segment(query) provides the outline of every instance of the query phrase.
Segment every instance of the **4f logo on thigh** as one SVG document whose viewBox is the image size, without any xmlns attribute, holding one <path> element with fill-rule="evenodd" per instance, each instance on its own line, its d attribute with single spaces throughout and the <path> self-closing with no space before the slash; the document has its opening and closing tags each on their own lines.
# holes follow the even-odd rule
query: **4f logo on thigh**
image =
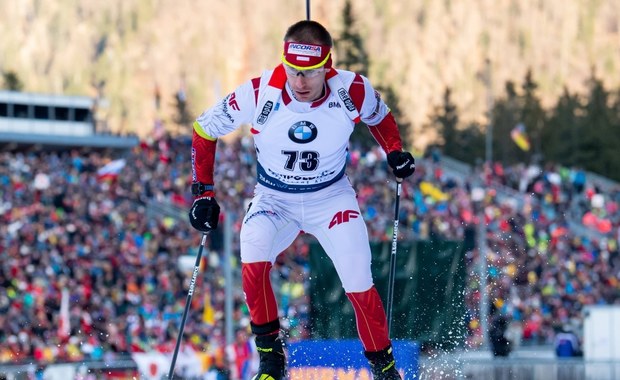
<svg viewBox="0 0 620 380">
<path fill-rule="evenodd" d="M 348 222 L 352 219 L 358 218 L 360 214 L 358 211 L 352 210 L 346 210 L 342 211 L 338 211 L 333 217 L 329 225 L 329 229 L 337 225 Z"/>
</svg>

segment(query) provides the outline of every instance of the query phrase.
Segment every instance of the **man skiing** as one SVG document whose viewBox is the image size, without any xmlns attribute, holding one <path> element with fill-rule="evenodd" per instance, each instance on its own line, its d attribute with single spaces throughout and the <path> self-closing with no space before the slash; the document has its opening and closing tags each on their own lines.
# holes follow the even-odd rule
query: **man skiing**
<svg viewBox="0 0 620 380">
<path fill-rule="evenodd" d="M 217 139 L 246 124 L 251 124 L 257 159 L 257 183 L 254 196 L 244 218 L 240 234 L 240 245 L 242 269 L 242 286 L 251 317 L 251 330 L 256 336 L 256 345 L 261 359 L 257 380 L 279 380 L 285 377 L 286 367 L 276 300 L 271 286 L 269 273 L 278 255 L 291 244 L 301 231 L 314 235 L 332 261 L 355 312 L 358 333 L 375 379 L 402 379 L 396 369 L 384 307 L 373 282 L 371 271 L 371 254 L 366 226 L 361 215 L 355 192 L 345 173 L 349 139 L 355 125 L 360 120 L 368 125 L 371 133 L 386 153 L 389 166 L 398 180 L 411 176 L 415 170 L 414 157 L 404 151 L 397 125 L 389 109 L 367 79 L 359 74 L 333 68 L 331 55 L 332 39 L 328 31 L 316 21 L 304 20 L 290 26 L 285 35 L 281 64 L 246 82 L 196 119 L 192 143 L 192 192 L 195 197 L 189 216 L 192 227 L 204 232 L 216 229 L 220 210 L 215 198 L 213 175 Z"/>
</svg>

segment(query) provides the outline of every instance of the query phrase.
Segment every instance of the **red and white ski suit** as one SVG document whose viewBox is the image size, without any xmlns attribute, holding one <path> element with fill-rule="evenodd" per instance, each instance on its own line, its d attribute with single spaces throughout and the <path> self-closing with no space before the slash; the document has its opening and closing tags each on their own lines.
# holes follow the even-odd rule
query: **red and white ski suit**
<svg viewBox="0 0 620 380">
<path fill-rule="evenodd" d="M 241 85 L 213 107 L 204 112 L 195 122 L 192 148 L 193 180 L 212 184 L 216 140 L 246 124 L 251 124 L 257 156 L 257 183 L 254 197 L 243 221 L 240 239 L 243 288 L 254 325 L 274 326 L 273 322 L 278 320 L 277 304 L 269 280 L 269 271 L 277 256 L 292 243 L 301 231 L 314 235 L 332 261 L 345 291 L 355 310 L 358 332 L 366 351 L 380 351 L 390 344 L 385 313 L 379 296 L 373 284 L 371 272 L 371 255 L 366 227 L 353 189 L 345 173 L 349 139 L 357 123 L 342 109 L 352 105 L 345 100 L 351 99 L 359 116 L 386 153 L 402 149 L 401 139 L 394 119 L 388 108 L 366 78 L 350 71 L 336 70 L 340 83 L 349 92 L 337 94 L 326 82 L 324 96 L 312 103 L 296 101 L 288 87 L 282 70 L 277 68 Z M 280 83 L 282 90 L 267 107 L 257 106 L 265 88 L 275 82 Z M 263 122 L 258 129 L 258 119 Z"/>
</svg>

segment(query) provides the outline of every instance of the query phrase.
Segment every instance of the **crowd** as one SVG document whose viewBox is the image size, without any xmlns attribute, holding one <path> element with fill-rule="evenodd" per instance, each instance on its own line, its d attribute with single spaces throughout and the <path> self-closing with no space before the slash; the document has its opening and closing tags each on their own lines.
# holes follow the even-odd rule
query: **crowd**
<svg viewBox="0 0 620 380">
<path fill-rule="evenodd" d="M 596 183 L 585 183 L 585 174 L 582 170 L 554 166 L 520 165 L 509 168 L 497 164 L 492 168 L 485 168 L 481 173 L 482 184 L 489 190 L 482 206 L 487 229 L 489 276 L 489 293 L 492 304 L 491 317 L 508 319 L 507 335 L 513 336 L 512 343 L 517 347 L 521 342 L 534 344 L 553 343 L 556 334 L 564 329 L 583 332 L 583 306 L 620 303 L 620 258 L 618 246 L 620 235 L 620 188 L 616 187 L 603 192 Z M 601 230 L 601 224 L 589 224 L 584 221 L 590 215 L 609 225 Z M 469 301 L 476 301 L 479 294 L 473 289 Z M 477 326 L 475 318 L 471 325 Z"/>
<path fill-rule="evenodd" d="M 80 151 L 1 152 L 0 160 L 0 363 L 77 361 L 118 358 L 129 353 L 156 350 L 172 352 L 177 335 L 177 325 L 183 311 L 191 268 L 179 264 L 182 258 L 196 254 L 201 237 L 182 216 L 178 218 L 151 209 L 153 204 L 166 204 L 185 213 L 191 203 L 189 139 L 164 136 L 155 141 L 145 141 L 123 156 L 125 164 L 119 173 L 102 178 L 98 170 L 117 157 L 108 152 Z M 620 237 L 620 188 L 603 190 L 586 181 L 581 170 L 549 166 L 480 167 L 469 175 L 447 174 L 436 155 L 420 157 L 414 179 L 403 186 L 400 213 L 400 237 L 404 239 L 463 239 L 479 221 L 485 222 L 491 315 L 505 317 L 516 342 L 551 343 L 559 326 L 581 327 L 581 310 L 587 305 L 620 302 L 620 258 L 618 244 Z M 185 341 L 197 350 L 210 353 L 214 366 L 233 362 L 232 373 L 241 371 L 244 363 L 234 359 L 243 348 L 225 347 L 223 314 L 225 298 L 222 265 L 222 230 L 210 235 L 189 318 L 185 328 Z M 391 240 L 394 195 L 384 155 L 378 148 L 363 152 L 352 147 L 348 173 L 358 193 L 371 240 Z M 230 143 L 219 142 L 216 175 L 217 200 L 232 222 L 235 237 L 254 187 L 254 149 L 250 139 L 245 137 Z M 289 339 L 309 338 L 308 242 L 300 237 L 276 263 L 278 299 Z M 481 344 L 478 280 L 475 267 L 480 250 L 474 249 L 467 253 L 467 345 Z M 239 285 L 233 293 L 235 327 L 242 338 L 247 331 L 249 318 Z M 472 190 L 479 186 L 486 190 L 480 202 L 472 202 Z"/>
</svg>

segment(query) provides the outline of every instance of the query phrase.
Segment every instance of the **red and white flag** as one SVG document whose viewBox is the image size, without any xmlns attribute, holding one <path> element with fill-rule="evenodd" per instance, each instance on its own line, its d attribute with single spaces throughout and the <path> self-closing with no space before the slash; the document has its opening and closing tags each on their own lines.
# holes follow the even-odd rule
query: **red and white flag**
<svg viewBox="0 0 620 380">
<path fill-rule="evenodd" d="M 63 288 L 61 292 L 61 300 L 59 320 L 58 331 L 58 336 L 61 340 L 69 338 L 71 329 L 70 326 L 69 303 L 69 292 L 67 288 Z"/>
<path fill-rule="evenodd" d="M 99 169 L 98 168 L 97 175 L 98 179 L 102 180 L 109 179 L 113 179 L 117 177 L 122 169 L 126 166 L 126 159 L 118 159 L 108 163 Z"/>
<path fill-rule="evenodd" d="M 130 355 L 137 366 L 141 376 L 140 378 L 152 380 L 158 380 L 165 376 L 167 379 L 167 372 L 169 369 L 171 361 L 167 356 L 159 352 L 139 353 L 134 352 Z"/>
</svg>

